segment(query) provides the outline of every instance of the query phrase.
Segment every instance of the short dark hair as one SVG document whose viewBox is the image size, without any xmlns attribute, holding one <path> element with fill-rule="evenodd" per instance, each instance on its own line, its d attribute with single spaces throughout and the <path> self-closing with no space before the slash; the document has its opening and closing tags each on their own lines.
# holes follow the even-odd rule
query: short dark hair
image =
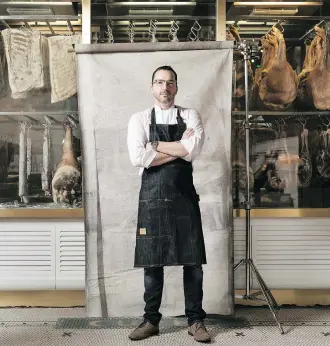
<svg viewBox="0 0 330 346">
<path fill-rule="evenodd" d="M 154 77 L 157 72 L 161 70 L 164 70 L 169 71 L 173 73 L 175 77 L 175 81 L 177 85 L 177 74 L 171 66 L 165 66 L 167 65 L 159 67 L 153 72 L 152 77 L 152 84 L 154 81 Z"/>
</svg>

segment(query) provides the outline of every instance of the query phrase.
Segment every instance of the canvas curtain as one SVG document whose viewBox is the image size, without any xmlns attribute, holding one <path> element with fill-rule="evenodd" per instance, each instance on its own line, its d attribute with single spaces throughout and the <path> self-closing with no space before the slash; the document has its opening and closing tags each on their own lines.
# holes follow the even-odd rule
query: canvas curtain
<svg viewBox="0 0 330 346">
<path fill-rule="evenodd" d="M 176 105 L 197 109 L 202 117 L 205 133 L 205 142 L 202 152 L 193 164 L 195 186 L 199 196 L 208 264 L 204 266 L 204 308 L 207 313 L 227 315 L 233 313 L 233 246 L 231 180 L 231 140 L 232 42 L 187 42 L 182 43 L 159 43 L 82 45 L 76 46 L 78 77 L 78 91 L 83 153 L 86 247 L 86 308 L 88 317 L 119 317 L 142 316 L 144 307 L 143 294 L 143 269 L 133 268 L 139 190 L 141 179 L 138 174 L 138 168 L 133 167 L 129 159 L 126 141 L 128 122 L 133 113 L 147 109 L 154 105 L 150 89 L 152 72 L 159 66 L 170 64 L 178 74 L 178 94 L 176 98 Z M 161 311 L 164 316 L 184 315 L 182 267 L 165 267 L 165 281 Z"/>
</svg>

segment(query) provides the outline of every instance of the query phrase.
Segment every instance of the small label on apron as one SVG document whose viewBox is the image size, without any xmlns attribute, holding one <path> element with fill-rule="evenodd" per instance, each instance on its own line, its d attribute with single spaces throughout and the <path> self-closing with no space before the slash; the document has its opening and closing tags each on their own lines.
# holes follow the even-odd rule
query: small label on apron
<svg viewBox="0 0 330 346">
<path fill-rule="evenodd" d="M 146 228 L 140 228 L 140 235 L 146 235 Z"/>
</svg>

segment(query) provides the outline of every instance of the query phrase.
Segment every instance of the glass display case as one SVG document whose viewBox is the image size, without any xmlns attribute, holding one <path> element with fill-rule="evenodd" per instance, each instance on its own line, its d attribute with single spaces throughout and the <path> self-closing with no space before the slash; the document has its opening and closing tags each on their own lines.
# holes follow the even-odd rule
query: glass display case
<svg viewBox="0 0 330 346">
<path fill-rule="evenodd" d="M 329 139 L 330 131 L 330 100 L 328 90 L 330 83 L 326 60 L 330 50 L 330 43 L 327 33 L 329 29 L 324 21 L 308 26 L 300 21 L 295 23 L 305 34 L 299 40 L 289 41 L 285 33 L 285 26 L 276 23 L 261 37 L 258 56 L 250 60 L 248 72 L 250 123 L 250 165 L 249 170 L 250 180 L 251 204 L 253 209 L 324 209 L 330 206 L 329 188 L 330 180 L 328 156 L 330 155 Z M 233 198 L 234 208 L 245 209 L 246 197 L 245 131 L 244 124 L 245 115 L 244 68 L 242 58 L 237 58 L 234 64 L 233 87 L 233 125 L 232 129 L 233 147 Z"/>
<path fill-rule="evenodd" d="M 76 77 L 76 63 L 75 54 L 68 51 L 75 44 L 81 42 L 80 17 L 71 2 L 41 4 L 31 2 L 26 5 L 14 2 L 0 4 L 1 26 L 0 57 L 0 211 L 11 209 L 80 209 L 82 205 L 82 195 L 81 184 L 82 178 L 79 122 Z"/>
<path fill-rule="evenodd" d="M 0 45 L 0 214 L 5 218 L 10 210 L 26 210 L 25 216 L 40 217 L 34 212 L 42 210 L 79 210 L 82 217 L 82 174 L 75 56 L 71 46 L 85 39 L 84 43 L 119 43 L 195 41 L 211 41 L 216 39 L 216 1 L 173 2 L 167 3 L 154 1 L 149 3 L 133 3 L 97 0 L 75 1 L 63 0 L 59 2 L 43 1 L 31 1 L 23 2 L 14 0 L 0 3 L 0 29 L 2 33 Z"/>
</svg>

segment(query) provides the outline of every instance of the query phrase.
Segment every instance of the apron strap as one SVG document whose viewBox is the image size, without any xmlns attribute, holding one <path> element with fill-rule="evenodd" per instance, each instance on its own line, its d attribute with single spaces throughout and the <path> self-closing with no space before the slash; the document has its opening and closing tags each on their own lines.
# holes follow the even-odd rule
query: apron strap
<svg viewBox="0 0 330 346">
<path fill-rule="evenodd" d="M 184 122 L 180 114 L 180 112 L 178 108 L 176 106 L 177 110 L 177 123 L 180 125 L 184 125 Z"/>
<path fill-rule="evenodd" d="M 151 112 L 151 125 L 155 126 L 156 124 L 155 113 L 155 109 L 153 108 Z"/>
</svg>

